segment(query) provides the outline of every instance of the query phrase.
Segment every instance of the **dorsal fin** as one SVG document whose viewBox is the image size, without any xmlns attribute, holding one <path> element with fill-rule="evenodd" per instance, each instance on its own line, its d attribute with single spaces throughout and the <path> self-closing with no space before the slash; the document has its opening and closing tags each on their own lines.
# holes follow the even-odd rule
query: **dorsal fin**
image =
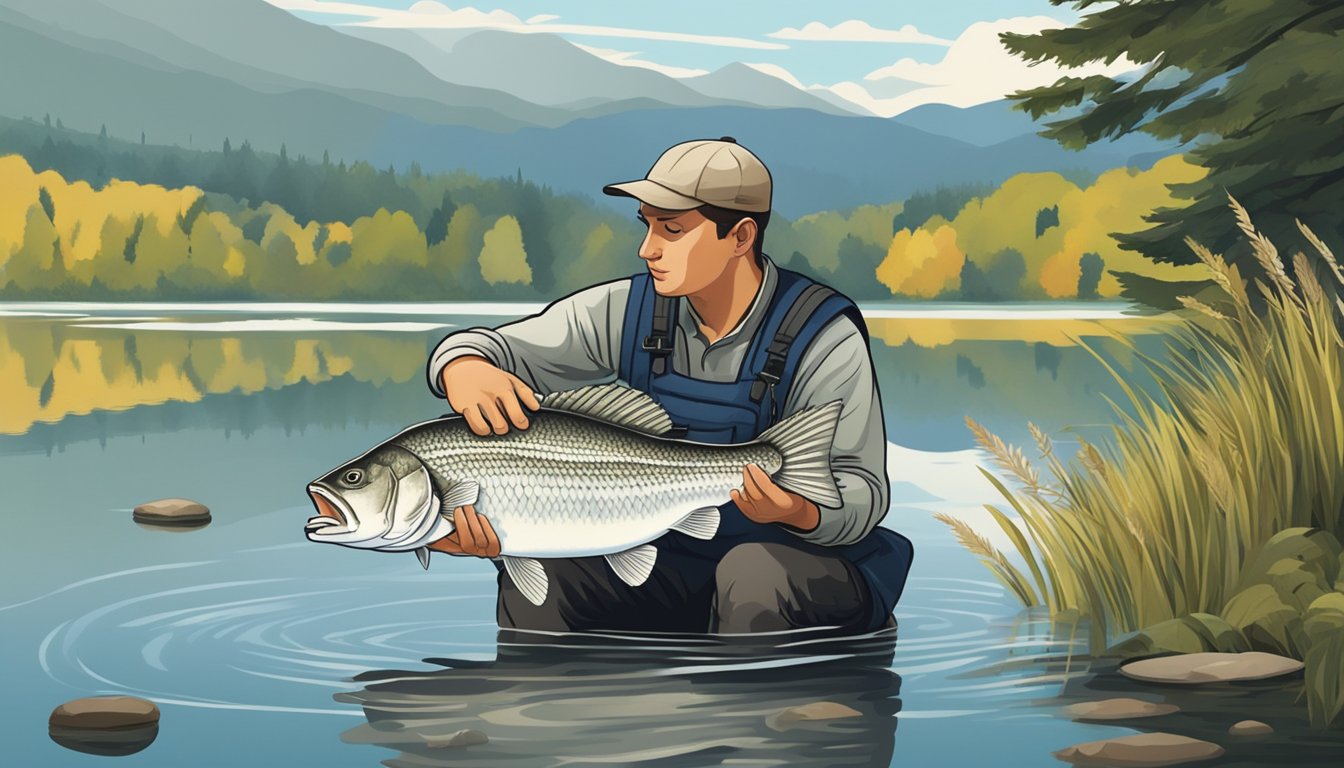
<svg viewBox="0 0 1344 768">
<path fill-rule="evenodd" d="M 544 407 L 583 415 L 653 435 L 661 435 L 672 429 L 672 422 L 669 414 L 646 393 L 617 383 L 594 385 L 546 395 L 541 402 Z"/>
</svg>

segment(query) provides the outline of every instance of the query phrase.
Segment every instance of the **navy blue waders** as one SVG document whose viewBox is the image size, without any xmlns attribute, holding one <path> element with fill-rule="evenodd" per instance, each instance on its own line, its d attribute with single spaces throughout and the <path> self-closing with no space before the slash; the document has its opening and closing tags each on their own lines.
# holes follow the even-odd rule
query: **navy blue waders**
<svg viewBox="0 0 1344 768">
<path fill-rule="evenodd" d="M 848 314 L 867 340 L 867 327 L 856 305 L 843 295 L 796 272 L 777 268 L 778 283 L 767 311 L 734 381 L 713 382 L 694 379 L 674 371 L 669 359 L 675 339 L 678 298 L 658 296 L 647 271 L 633 276 L 624 323 L 619 378 L 635 388 L 649 393 L 671 416 L 675 431 L 671 435 L 708 443 L 737 443 L 749 441 L 777 421 L 804 352 L 821 330 L 838 315 Z M 847 561 L 861 575 L 871 601 L 868 630 L 884 626 L 902 592 L 914 550 L 908 539 L 880 525 L 855 544 L 831 547 L 813 544 L 775 524 L 760 524 L 747 519 L 731 500 L 720 506 L 721 522 L 717 535 L 710 541 L 693 540 L 674 531 L 652 542 L 661 551 L 688 562 L 703 561 L 705 568 L 691 580 L 714 579 L 714 565 L 735 545 L 752 542 L 778 543 Z"/>
</svg>

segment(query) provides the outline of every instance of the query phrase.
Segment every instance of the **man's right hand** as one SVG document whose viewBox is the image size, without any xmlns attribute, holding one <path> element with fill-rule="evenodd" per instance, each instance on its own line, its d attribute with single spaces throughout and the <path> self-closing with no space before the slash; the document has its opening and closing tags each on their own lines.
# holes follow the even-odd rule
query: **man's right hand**
<svg viewBox="0 0 1344 768">
<path fill-rule="evenodd" d="M 501 555 L 501 545 L 498 536 L 487 519 L 475 511 L 474 504 L 455 508 L 453 514 L 454 532 L 428 545 L 432 549 L 454 555 L 493 558 Z"/>
<path fill-rule="evenodd" d="M 541 407 L 532 389 L 516 376 L 495 366 L 482 356 L 461 356 L 450 361 L 441 374 L 441 382 L 451 408 L 464 417 L 470 429 L 477 435 L 505 434 L 511 425 L 519 429 L 526 429 L 530 424 L 523 405 L 535 411 Z"/>
</svg>

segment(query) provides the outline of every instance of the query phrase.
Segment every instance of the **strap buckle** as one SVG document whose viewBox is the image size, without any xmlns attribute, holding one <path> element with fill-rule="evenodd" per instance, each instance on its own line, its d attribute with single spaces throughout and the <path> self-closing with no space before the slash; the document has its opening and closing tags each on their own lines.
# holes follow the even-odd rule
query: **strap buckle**
<svg viewBox="0 0 1344 768">
<path fill-rule="evenodd" d="M 650 335 L 643 339 L 641 345 L 643 350 L 651 354 L 660 356 L 670 354 L 672 351 L 671 341 L 668 337 L 659 335 Z"/>
</svg>

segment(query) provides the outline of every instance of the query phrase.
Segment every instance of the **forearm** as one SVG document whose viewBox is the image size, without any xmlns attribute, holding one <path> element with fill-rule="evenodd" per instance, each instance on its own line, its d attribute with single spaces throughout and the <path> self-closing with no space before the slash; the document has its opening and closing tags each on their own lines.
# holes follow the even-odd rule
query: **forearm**
<svg viewBox="0 0 1344 768">
<path fill-rule="evenodd" d="M 884 517 L 890 501 L 886 471 L 886 437 L 877 384 L 867 349 L 852 322 L 846 318 L 834 322 L 817 337 L 803 360 L 785 406 L 788 413 L 838 400 L 844 403 L 831 449 L 831 468 L 841 494 L 841 504 L 838 508 L 818 507 L 815 527 L 809 530 L 793 526 L 787 527 L 802 539 L 824 545 L 845 545 L 862 539 Z"/>
<path fill-rule="evenodd" d="M 495 329 L 472 328 L 450 334 L 439 343 L 429 358 L 427 373 L 431 390 L 439 397 L 445 396 L 442 380 L 443 370 L 453 360 L 466 355 L 476 355 L 517 376 L 537 392 L 543 394 L 604 381 L 612 377 L 619 362 L 621 330 L 629 281 L 620 280 L 597 285 L 558 300 L 539 313 Z"/>
</svg>

